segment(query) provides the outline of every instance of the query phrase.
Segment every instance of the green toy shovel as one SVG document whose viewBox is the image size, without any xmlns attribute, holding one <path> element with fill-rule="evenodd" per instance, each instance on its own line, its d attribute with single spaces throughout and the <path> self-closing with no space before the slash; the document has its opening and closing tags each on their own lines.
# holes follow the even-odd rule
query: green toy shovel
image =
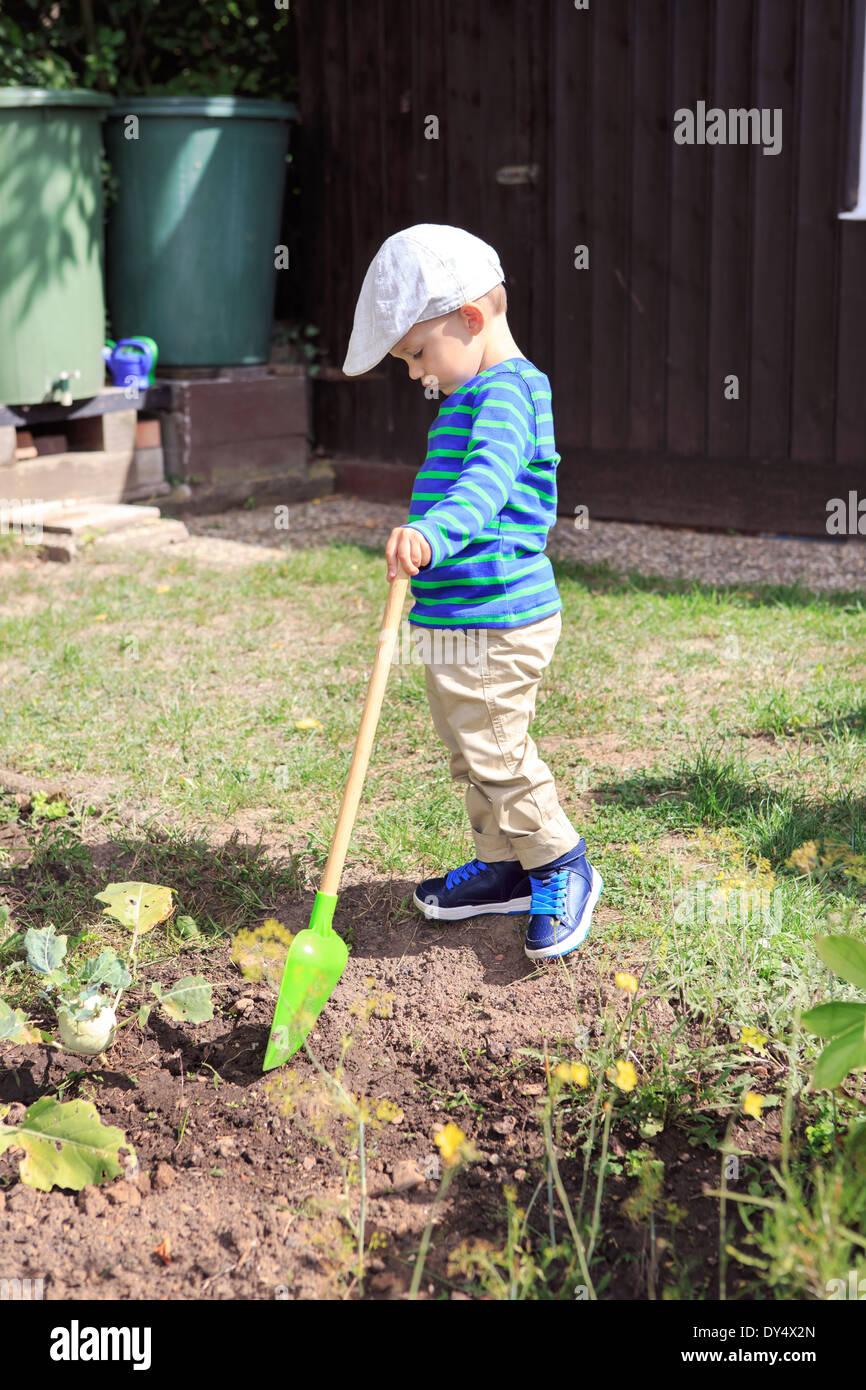
<svg viewBox="0 0 866 1390">
<path fill-rule="evenodd" d="M 281 1065 L 299 1050 L 339 981 L 348 959 L 347 945 L 332 927 L 340 880 L 351 837 L 380 714 L 410 575 L 400 565 L 396 576 L 391 580 L 376 655 L 328 859 L 312 910 L 309 927 L 298 933 L 289 949 L 263 1065 L 263 1072 Z"/>
</svg>

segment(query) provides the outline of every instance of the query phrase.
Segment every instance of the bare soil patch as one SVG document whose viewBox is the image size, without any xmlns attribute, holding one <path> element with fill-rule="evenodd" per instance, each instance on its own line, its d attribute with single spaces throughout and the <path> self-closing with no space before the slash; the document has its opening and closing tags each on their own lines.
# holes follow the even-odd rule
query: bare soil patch
<svg viewBox="0 0 866 1390">
<path fill-rule="evenodd" d="M 270 1083 L 291 1071 L 302 1081 L 315 1073 L 304 1052 L 269 1077 L 260 1071 L 276 996 L 268 986 L 251 986 L 232 964 L 228 939 L 207 951 L 191 951 L 147 970 L 147 984 L 201 971 L 213 984 L 217 1016 L 202 1026 L 173 1025 L 152 1014 L 143 1030 L 135 1022 L 122 1029 L 107 1059 L 86 1059 L 34 1045 L 6 1049 L 0 1074 L 0 1103 L 13 1105 L 8 1122 L 44 1093 L 93 1099 L 104 1122 L 123 1128 L 137 1155 L 137 1172 L 82 1193 L 33 1191 L 19 1181 L 14 1151 L 0 1159 L 0 1237 L 18 1276 L 43 1277 L 48 1299 L 317 1299 L 358 1294 L 347 1278 L 347 1232 L 337 1215 L 343 1191 L 340 1163 L 320 1142 L 283 1115 Z M 345 1058 L 344 1084 L 354 1093 L 391 1101 L 403 1115 L 368 1136 L 369 1233 L 377 1238 L 363 1297 L 383 1300 L 406 1295 L 414 1257 L 438 1186 L 435 1132 L 454 1119 L 474 1141 L 483 1156 L 455 1180 L 436 1226 L 424 1296 L 460 1291 L 462 1280 L 448 1275 L 448 1253 L 474 1238 L 502 1244 L 505 1227 L 504 1181 L 512 1182 L 525 1206 L 543 1172 L 543 1144 L 535 1108 L 544 1089 L 544 1061 L 523 1051 L 577 1058 L 579 1028 L 596 1034 L 604 1007 L 626 1008 L 612 981 L 615 968 L 640 969 L 640 953 L 605 944 L 610 909 L 598 908 L 591 942 L 570 960 L 535 970 L 522 951 L 521 919 L 490 916 L 443 928 L 401 908 L 415 885 L 370 874 L 355 882 L 348 873 L 334 924 L 352 942 L 348 968 L 310 1041 L 317 1060 L 333 1072 L 347 1034 L 358 1033 Z M 651 1142 L 665 1165 L 665 1197 L 689 1214 L 673 1234 L 678 1260 L 694 1261 L 696 1287 L 712 1298 L 717 1266 L 717 1205 L 702 1189 L 717 1186 L 720 1155 L 671 1126 Z M 646 1298 L 647 1233 L 621 1206 L 636 1184 L 622 1172 L 606 1180 L 602 1217 L 607 1298 Z M 130 876 L 130 859 L 103 837 L 93 848 L 99 885 Z M 308 925 L 313 893 L 284 894 L 268 908 L 294 932 Z M 574 1124 L 565 1119 L 559 1159 L 567 1191 L 577 1196 L 584 1161 L 569 1142 Z M 370 980 L 389 1006 L 360 1027 L 356 1007 L 369 996 Z M 668 1031 L 677 1019 L 674 1002 L 657 998 L 651 1004 L 654 1025 Z M 614 1125 L 612 1154 L 622 1156 L 642 1142 L 626 1125 Z M 26 863 L 19 863 L 4 893 L 13 910 L 26 891 Z M 540 1242 L 548 1226 L 544 1192 L 535 1206 Z M 772 1144 L 772 1115 L 759 1139 L 745 1131 L 744 1144 Z M 129 990 L 129 1013 L 145 997 Z M 566 1236 L 563 1217 L 555 1216 L 557 1238 Z M 6 829 L 6 845 L 14 848 L 15 823 Z"/>
</svg>

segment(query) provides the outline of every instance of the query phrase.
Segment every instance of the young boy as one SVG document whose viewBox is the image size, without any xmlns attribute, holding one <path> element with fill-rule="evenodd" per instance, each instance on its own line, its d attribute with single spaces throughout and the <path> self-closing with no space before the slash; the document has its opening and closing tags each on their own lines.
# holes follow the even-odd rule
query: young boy
<svg viewBox="0 0 866 1390">
<path fill-rule="evenodd" d="M 548 378 L 522 355 L 508 328 L 503 271 L 493 248 L 459 227 L 420 223 L 387 238 L 368 269 L 357 304 L 344 372 L 353 377 L 373 368 L 388 353 L 407 362 L 410 378 L 446 396 L 428 433 L 427 457 L 414 483 L 407 525 L 393 529 L 385 548 L 389 583 L 402 565 L 410 575 L 414 605 L 408 617 L 422 661 L 434 727 L 450 751 L 452 779 L 467 783 L 466 802 L 477 858 L 417 887 L 413 901 L 428 918 L 453 921 L 484 914 L 530 912 L 524 950 L 531 959 L 564 956 L 584 941 L 603 882 L 586 856 L 586 845 L 560 807 L 553 778 L 528 733 L 539 681 L 553 654 L 561 629 L 561 601 L 544 544 L 556 517 L 556 453 Z"/>
</svg>

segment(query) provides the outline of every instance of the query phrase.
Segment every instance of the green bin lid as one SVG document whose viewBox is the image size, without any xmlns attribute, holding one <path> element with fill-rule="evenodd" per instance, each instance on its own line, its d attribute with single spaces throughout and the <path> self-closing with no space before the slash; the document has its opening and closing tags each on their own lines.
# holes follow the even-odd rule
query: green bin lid
<svg viewBox="0 0 866 1390">
<path fill-rule="evenodd" d="M 113 96 L 86 89 L 61 89 L 55 90 L 32 87 L 0 87 L 0 108 L 63 106 L 70 107 L 106 107 L 112 104 Z"/>
<path fill-rule="evenodd" d="M 131 114 L 181 117 L 218 118 L 239 117 L 278 120 L 297 119 L 299 111 L 294 103 L 232 96 L 197 97 L 193 96 L 115 96 L 109 117 L 124 117 Z"/>
</svg>

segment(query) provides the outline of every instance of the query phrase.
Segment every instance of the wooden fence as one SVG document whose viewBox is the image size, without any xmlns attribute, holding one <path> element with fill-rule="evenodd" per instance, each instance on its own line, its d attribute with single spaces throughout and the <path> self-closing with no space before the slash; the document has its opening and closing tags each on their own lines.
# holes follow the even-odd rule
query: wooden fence
<svg viewBox="0 0 866 1390">
<path fill-rule="evenodd" d="M 329 357 L 313 388 L 316 441 L 339 458 L 342 487 L 402 499 L 422 461 L 427 429 L 437 409 L 392 358 L 362 379 L 340 373 L 363 275 L 382 241 L 399 228 L 426 221 L 459 224 L 495 245 L 506 273 L 510 327 L 522 351 L 551 377 L 562 514 L 584 504 L 595 517 L 784 532 L 825 533 L 828 499 L 866 488 L 866 222 L 840 220 L 857 168 L 864 0 L 589 0 L 588 10 L 555 0 L 298 0 L 301 127 L 296 134 L 304 216 L 298 239 L 308 318 L 320 326 Z M 681 109 L 700 114 L 701 104 L 724 111 L 753 108 L 781 121 L 781 148 L 764 153 L 770 143 L 677 143 Z M 425 138 L 430 115 L 438 119 L 438 139 Z M 588 268 L 575 268 L 580 246 L 587 247 Z"/>
</svg>

